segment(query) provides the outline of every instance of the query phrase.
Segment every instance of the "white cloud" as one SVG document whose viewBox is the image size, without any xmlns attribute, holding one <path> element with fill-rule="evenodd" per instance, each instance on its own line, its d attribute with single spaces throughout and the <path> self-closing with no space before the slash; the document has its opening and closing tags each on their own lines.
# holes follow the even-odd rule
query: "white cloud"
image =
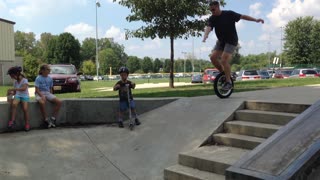
<svg viewBox="0 0 320 180">
<path fill-rule="evenodd" d="M 0 0 L 0 11 L 3 11 L 7 8 L 6 3 L 2 0 Z"/>
<path fill-rule="evenodd" d="M 123 32 L 121 32 L 120 28 L 114 27 L 116 26 L 111 26 L 111 28 L 109 28 L 106 32 L 104 36 L 108 38 L 112 38 L 116 41 L 124 41 L 125 39 L 125 33 Z"/>
<path fill-rule="evenodd" d="M 255 17 L 260 15 L 261 13 L 260 7 L 261 8 L 262 7 L 262 3 L 258 3 L 260 2 L 250 5 L 249 10 L 250 10 L 249 14 L 251 15 L 249 16 L 254 16 Z"/>
<path fill-rule="evenodd" d="M 276 0 L 274 4 L 272 9 L 268 15 L 267 13 L 267 18 L 263 27 L 263 33 L 259 39 L 262 40 L 267 40 L 271 44 L 272 50 L 278 50 L 282 47 L 280 47 L 281 32 L 281 27 L 284 27 L 288 22 L 293 20 L 298 17 L 307 16 L 312 16 L 316 18 L 316 19 L 320 19 L 320 5 L 319 0 Z"/>
<path fill-rule="evenodd" d="M 58 13 L 62 11 L 67 11 L 73 8 L 75 8 L 75 6 L 81 6 L 86 5 L 87 1 L 88 0 L 68 0 L 70 1 L 62 0 L 45 0 L 47 1 L 39 0 L 14 0 L 7 3 L 13 4 L 14 8 L 10 9 L 10 13 L 14 16 L 21 17 L 23 17 L 30 20 L 38 16 L 45 16 L 50 14 L 51 15 L 54 13 Z"/>
<path fill-rule="evenodd" d="M 274 32 L 275 31 L 279 31 L 278 29 L 282 26 L 284 26 L 290 21 L 302 16 L 312 16 L 318 19 L 320 18 L 320 5 L 319 0 L 294 0 L 296 1 L 288 0 L 277 0 L 272 10 L 267 16 L 269 23 L 265 26 L 265 30 L 268 31 Z"/>
<path fill-rule="evenodd" d="M 155 38 L 155 39 L 149 41 L 145 43 L 144 42 L 143 49 L 144 50 L 155 50 L 161 48 L 161 40 L 159 38 Z"/>
<path fill-rule="evenodd" d="M 237 22 L 236 25 L 236 29 L 239 30 L 244 28 L 245 27 L 245 23 L 244 25 L 243 20 L 242 22 L 241 20 Z"/>
<path fill-rule="evenodd" d="M 63 30 L 66 32 L 68 32 L 74 35 L 79 41 L 83 41 L 85 38 L 90 37 L 95 37 L 95 27 L 89 25 L 84 23 L 77 23 L 79 24 L 70 25 Z"/>
</svg>

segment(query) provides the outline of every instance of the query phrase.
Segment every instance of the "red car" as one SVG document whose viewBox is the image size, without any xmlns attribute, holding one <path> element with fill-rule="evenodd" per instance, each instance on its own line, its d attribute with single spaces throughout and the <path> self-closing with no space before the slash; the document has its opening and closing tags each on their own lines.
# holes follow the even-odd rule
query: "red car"
<svg viewBox="0 0 320 180">
<path fill-rule="evenodd" d="M 80 78 L 79 80 L 78 76 L 82 73 L 77 73 L 75 66 L 71 64 L 49 64 L 51 71 L 49 75 L 53 80 L 53 86 L 54 92 L 81 92 Z"/>
<path fill-rule="evenodd" d="M 219 74 L 219 71 L 215 68 L 211 68 L 213 69 L 205 69 L 204 72 L 202 79 L 202 82 L 206 84 L 207 83 L 213 83 L 213 82 L 218 74 Z"/>
<path fill-rule="evenodd" d="M 293 70 L 277 70 L 274 75 L 274 78 L 278 78 L 282 79 L 287 78 L 290 76 Z"/>
</svg>

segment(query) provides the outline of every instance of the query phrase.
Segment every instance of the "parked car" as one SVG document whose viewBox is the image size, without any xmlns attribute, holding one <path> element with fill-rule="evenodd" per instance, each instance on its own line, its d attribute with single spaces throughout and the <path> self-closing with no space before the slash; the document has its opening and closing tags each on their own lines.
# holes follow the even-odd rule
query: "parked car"
<svg viewBox="0 0 320 180">
<path fill-rule="evenodd" d="M 77 73 L 77 71 L 74 65 L 70 64 L 51 64 L 49 65 L 51 70 L 49 75 L 53 80 L 53 89 L 54 93 L 57 92 L 81 92 L 81 89 L 80 80 L 77 75 L 81 75 L 81 73 Z"/>
<path fill-rule="evenodd" d="M 290 76 L 293 71 L 294 70 L 288 70 L 280 69 L 282 70 L 277 70 L 274 75 L 274 78 L 278 78 L 282 79 L 287 78 Z"/>
<path fill-rule="evenodd" d="M 274 78 L 275 72 L 275 70 L 267 70 L 270 76 L 270 78 Z"/>
<path fill-rule="evenodd" d="M 209 69 L 211 68 L 207 69 L 205 69 L 203 75 L 202 79 L 203 83 L 213 83 L 214 80 L 219 73 L 219 71 L 217 69 L 213 68 Z"/>
<path fill-rule="evenodd" d="M 241 81 L 242 79 L 242 81 L 249 80 L 259 80 L 261 79 L 261 75 L 260 77 L 258 70 L 241 70 L 239 73 L 238 78 L 237 76 L 237 80 Z"/>
<path fill-rule="evenodd" d="M 288 77 L 291 78 L 299 78 L 314 77 L 319 77 L 319 75 L 317 71 L 313 69 L 309 69 L 305 68 L 307 69 L 297 69 L 293 70 L 292 74 Z"/>
<path fill-rule="evenodd" d="M 89 75 L 85 75 L 85 80 L 93 80 L 93 76 Z"/>
<path fill-rule="evenodd" d="M 202 75 L 200 74 L 193 74 L 191 78 L 191 83 L 202 83 Z"/>
<path fill-rule="evenodd" d="M 270 75 L 267 70 L 259 70 L 258 72 L 261 77 L 261 79 L 269 79 L 270 77 Z"/>
</svg>

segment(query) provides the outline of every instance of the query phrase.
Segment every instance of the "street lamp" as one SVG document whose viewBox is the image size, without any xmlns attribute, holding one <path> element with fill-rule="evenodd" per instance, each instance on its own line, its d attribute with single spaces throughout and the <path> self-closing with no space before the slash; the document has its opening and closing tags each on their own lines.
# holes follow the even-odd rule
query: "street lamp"
<svg viewBox="0 0 320 180">
<path fill-rule="evenodd" d="M 97 81 L 99 81 L 99 66 L 100 68 L 98 57 L 98 50 L 99 52 L 98 47 L 98 22 L 97 11 L 98 7 L 99 7 L 101 6 L 99 2 L 100 1 L 96 1 L 96 69 Z"/>
<path fill-rule="evenodd" d="M 186 69 L 186 56 L 187 52 L 182 52 L 180 53 L 184 54 L 185 58 L 184 56 L 184 72 L 183 76 L 185 77 Z"/>
</svg>

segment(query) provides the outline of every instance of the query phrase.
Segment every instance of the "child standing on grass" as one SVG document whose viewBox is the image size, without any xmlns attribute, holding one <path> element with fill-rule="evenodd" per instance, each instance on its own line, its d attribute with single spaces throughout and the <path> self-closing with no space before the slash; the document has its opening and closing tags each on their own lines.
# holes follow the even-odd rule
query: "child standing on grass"
<svg viewBox="0 0 320 180">
<path fill-rule="evenodd" d="M 61 100 L 60 100 L 54 95 L 53 94 L 53 79 L 47 75 L 51 72 L 49 65 L 45 64 L 40 67 L 39 75 L 37 77 L 35 81 L 35 97 L 37 101 L 38 101 L 40 105 L 40 109 L 42 116 L 42 118 L 47 128 L 56 127 L 56 119 L 59 111 L 62 104 Z M 54 116 L 48 117 L 47 115 L 46 108 L 45 110 L 45 105 L 47 100 L 55 104 L 53 115 Z"/>
<path fill-rule="evenodd" d="M 14 79 L 13 87 L 12 89 L 8 89 L 7 93 L 8 99 L 11 103 L 11 118 L 8 123 L 8 127 L 9 129 L 13 128 L 13 127 L 15 123 L 16 111 L 18 106 L 21 102 L 23 112 L 24 112 L 25 125 L 24 127 L 25 131 L 29 131 L 30 129 L 29 118 L 28 107 L 28 103 L 30 98 L 29 96 L 28 85 L 28 81 L 25 77 L 21 72 L 22 68 L 18 66 L 16 66 L 10 68 L 7 73 L 12 79 Z M 10 99 L 14 96 L 14 99 Z"/>
<path fill-rule="evenodd" d="M 127 79 L 129 74 L 129 71 L 127 67 L 121 67 L 118 73 L 120 74 L 121 80 L 117 82 L 114 86 L 114 91 L 119 91 L 119 105 L 118 120 L 118 124 L 120 128 L 123 128 L 123 113 L 128 110 L 129 106 L 128 101 L 128 97 L 130 100 L 130 104 L 132 115 L 134 116 L 136 125 L 140 125 L 141 124 L 137 116 L 137 114 L 135 110 L 135 102 L 134 102 L 131 90 L 135 88 L 135 83 L 132 82 Z M 129 98 L 128 95 L 128 89 L 129 91 Z"/>
</svg>

